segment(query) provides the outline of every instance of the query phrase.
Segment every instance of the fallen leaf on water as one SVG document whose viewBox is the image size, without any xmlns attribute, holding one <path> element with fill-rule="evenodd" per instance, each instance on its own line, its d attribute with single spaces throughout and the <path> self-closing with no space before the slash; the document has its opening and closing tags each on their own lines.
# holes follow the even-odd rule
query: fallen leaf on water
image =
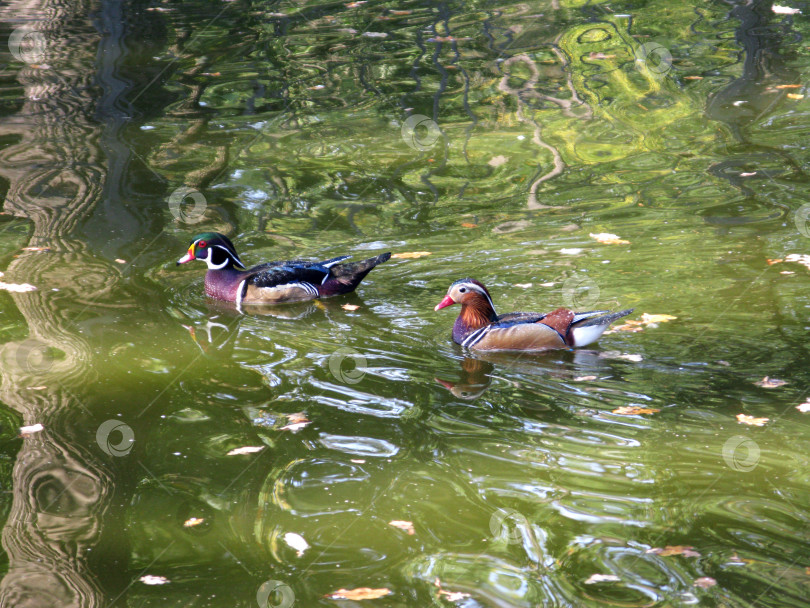
<svg viewBox="0 0 810 608">
<path fill-rule="evenodd" d="M 20 434 L 22 437 L 26 437 L 30 436 L 35 433 L 41 432 L 44 428 L 42 424 L 37 423 L 33 425 L 28 426 L 24 426 L 20 428 Z"/>
<path fill-rule="evenodd" d="M 403 520 L 393 520 L 389 522 L 389 526 L 390 525 L 405 531 L 410 535 L 415 535 L 415 530 L 412 522 Z"/>
<path fill-rule="evenodd" d="M 466 222 L 462 223 L 461 222 L 461 226 L 465 228 L 474 228 L 478 227 L 478 224 Z"/>
<path fill-rule="evenodd" d="M 772 265 L 778 263 L 780 263 L 784 261 L 784 259 L 779 258 L 777 259 L 766 259 L 766 261 L 768 265 Z"/>
<path fill-rule="evenodd" d="M 805 95 L 801 94 L 789 93 L 786 96 L 790 99 L 799 100 L 803 99 Z"/>
<path fill-rule="evenodd" d="M 502 165 L 506 163 L 510 158 L 502 155 L 498 155 L 489 160 L 487 164 L 493 167 L 497 167 Z"/>
<path fill-rule="evenodd" d="M 703 78 L 702 76 L 698 76 L 692 75 L 694 76 L 684 76 L 684 79 L 687 80 L 702 80 Z"/>
<path fill-rule="evenodd" d="M 390 14 L 398 16 L 403 16 L 412 14 L 412 10 L 390 10 Z"/>
<path fill-rule="evenodd" d="M 643 313 L 642 316 L 641 322 L 645 324 L 651 324 L 656 323 L 667 322 L 678 318 L 675 316 L 664 314 L 653 314 Z"/>
<path fill-rule="evenodd" d="M 640 355 L 636 354 L 622 353 L 619 351 L 605 351 L 599 353 L 599 358 L 614 359 L 626 360 L 633 362 L 641 362 L 644 358 Z"/>
<path fill-rule="evenodd" d="M 244 446 L 246 447 L 237 448 L 233 449 L 226 454 L 227 456 L 234 455 L 240 455 L 253 453 L 258 452 L 264 449 L 264 446 Z"/>
<path fill-rule="evenodd" d="M 531 283 L 519 283 L 514 285 L 517 287 L 519 287 L 524 289 L 531 288 L 533 284 Z"/>
<path fill-rule="evenodd" d="M 770 420 L 767 417 L 759 418 L 743 414 L 738 414 L 736 417 L 739 423 L 741 423 L 752 426 L 763 426 Z"/>
<path fill-rule="evenodd" d="M 187 528 L 197 526 L 205 522 L 204 518 L 200 518 L 192 517 L 190 518 L 184 522 L 183 526 Z"/>
<path fill-rule="evenodd" d="M 306 550 L 310 547 L 306 540 L 301 535 L 291 532 L 287 532 L 283 538 L 285 543 L 292 548 L 296 550 L 296 556 L 301 557 Z"/>
<path fill-rule="evenodd" d="M 710 577 L 700 577 L 694 581 L 694 585 L 706 589 L 714 586 L 718 583 L 716 580 Z"/>
<path fill-rule="evenodd" d="M 359 309 L 360 307 L 359 305 L 351 304 L 342 304 L 341 308 L 348 311 L 354 311 Z"/>
<path fill-rule="evenodd" d="M 694 547 L 690 546 L 667 546 L 663 548 L 652 548 L 647 550 L 646 553 L 650 554 L 650 553 L 665 557 L 665 556 L 682 555 L 686 557 L 700 557 L 700 552 L 694 551 Z"/>
<path fill-rule="evenodd" d="M 153 575 L 143 575 L 139 580 L 145 584 L 150 585 L 161 585 L 166 584 L 170 582 L 166 577 Z"/>
<path fill-rule="evenodd" d="M 601 582 L 613 582 L 621 580 L 618 576 L 610 574 L 592 574 L 583 584 L 593 584 Z"/>
<path fill-rule="evenodd" d="M 462 592 L 453 592 L 447 591 L 442 589 L 442 583 L 438 577 L 434 579 L 434 584 L 438 589 L 438 596 L 444 596 L 449 601 L 454 602 L 471 597 L 470 594 Z"/>
<path fill-rule="evenodd" d="M 373 589 L 375 588 L 362 587 L 350 590 L 344 589 L 340 589 L 325 596 L 327 599 L 340 599 L 357 600 L 376 599 L 391 594 L 390 590 L 386 588 Z"/>
<path fill-rule="evenodd" d="M 396 253 L 391 256 L 392 258 L 403 259 L 413 259 L 420 258 L 426 256 L 431 255 L 431 252 L 423 251 L 417 251 L 413 252 Z"/>
<path fill-rule="evenodd" d="M 590 233 L 589 236 L 594 239 L 598 242 L 605 244 L 630 244 L 630 242 L 626 240 L 622 239 L 617 235 L 609 233 Z"/>
<path fill-rule="evenodd" d="M 585 381 L 589 381 L 597 379 L 597 376 L 591 375 L 587 376 L 583 376 L 575 377 L 572 381 L 578 382 Z"/>
<path fill-rule="evenodd" d="M 804 254 L 788 254 L 784 259 L 785 262 L 793 262 L 798 263 L 810 269 L 810 255 Z"/>
<path fill-rule="evenodd" d="M 304 428 L 311 423 L 304 412 L 300 412 L 287 415 L 288 423 L 279 430 L 287 430 L 295 433 L 296 432 Z"/>
<path fill-rule="evenodd" d="M 803 85 L 799 84 L 785 84 L 781 85 L 776 85 L 775 88 L 778 89 L 790 89 L 799 88 Z"/>
<path fill-rule="evenodd" d="M 38 290 L 35 286 L 25 283 L 21 284 L 7 283 L 0 281 L 0 290 L 5 290 L 10 292 L 21 293 L 33 291 Z"/>
<path fill-rule="evenodd" d="M 644 408 L 636 406 L 623 406 L 613 410 L 612 413 L 622 415 L 631 415 L 650 414 L 659 412 L 661 410 L 654 408 Z"/>
<path fill-rule="evenodd" d="M 773 378 L 773 379 L 766 376 L 761 380 L 754 383 L 756 385 L 765 388 L 777 388 L 788 383 L 782 380 Z"/>
<path fill-rule="evenodd" d="M 797 406 L 796 405 L 796 409 L 803 413 L 810 411 L 810 400 Z"/>
<path fill-rule="evenodd" d="M 614 327 L 603 333 L 608 334 L 622 331 L 631 332 L 638 332 L 643 330 L 644 326 L 657 327 L 657 324 L 677 319 L 675 316 L 664 314 L 655 314 L 643 313 L 641 319 L 635 320 L 627 320 L 622 324 Z"/>
</svg>

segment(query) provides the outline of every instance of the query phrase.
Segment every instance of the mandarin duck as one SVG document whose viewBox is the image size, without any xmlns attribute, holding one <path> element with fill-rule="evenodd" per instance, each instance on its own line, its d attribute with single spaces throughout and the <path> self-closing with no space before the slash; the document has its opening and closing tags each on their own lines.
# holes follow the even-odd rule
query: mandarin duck
<svg viewBox="0 0 810 608">
<path fill-rule="evenodd" d="M 565 308 L 559 308 L 549 313 L 517 312 L 497 315 L 489 292 L 481 282 L 465 277 L 452 283 L 445 297 L 433 310 L 438 310 L 457 303 L 461 304 L 461 311 L 453 326 L 453 340 L 460 345 L 477 350 L 526 350 L 539 351 L 558 348 L 568 348 L 587 345 L 597 340 L 612 322 L 631 313 L 633 308 L 612 313 L 606 310 L 577 313 Z"/>
<path fill-rule="evenodd" d="M 342 256 L 319 262 L 298 260 L 269 262 L 247 269 L 241 261 L 231 241 L 224 234 L 209 232 L 194 237 L 186 254 L 177 262 L 177 266 L 197 259 L 206 262 L 208 268 L 205 278 L 205 292 L 209 297 L 235 303 L 239 309 L 242 304 L 269 304 L 310 300 L 343 294 L 353 291 L 370 270 L 389 259 L 392 254 L 384 253 L 357 263 L 338 264 L 351 256 Z"/>
</svg>

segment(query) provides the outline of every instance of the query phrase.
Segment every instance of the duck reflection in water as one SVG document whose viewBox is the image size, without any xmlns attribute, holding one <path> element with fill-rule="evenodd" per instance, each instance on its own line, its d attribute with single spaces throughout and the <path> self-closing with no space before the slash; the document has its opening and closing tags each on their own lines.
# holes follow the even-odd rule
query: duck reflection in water
<svg viewBox="0 0 810 608">
<path fill-rule="evenodd" d="M 460 364 L 461 369 L 458 381 L 434 378 L 434 380 L 460 399 L 473 401 L 485 393 L 495 378 L 505 379 L 496 373 L 496 369 L 500 368 L 502 372 L 514 372 L 535 376 L 541 376 L 568 381 L 612 373 L 612 368 L 609 363 L 610 359 L 623 358 L 612 351 L 603 351 L 580 349 L 563 351 L 549 351 L 526 356 L 522 353 L 500 352 L 476 353 L 474 357 L 465 357 Z"/>
</svg>

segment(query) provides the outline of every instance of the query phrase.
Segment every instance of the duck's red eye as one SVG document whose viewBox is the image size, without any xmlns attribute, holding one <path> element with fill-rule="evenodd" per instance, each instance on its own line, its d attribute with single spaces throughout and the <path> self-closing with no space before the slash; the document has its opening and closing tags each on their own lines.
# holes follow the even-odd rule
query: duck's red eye
<svg viewBox="0 0 810 608">
<path fill-rule="evenodd" d="M 206 241 L 203 240 L 198 242 L 198 246 L 201 248 L 206 248 L 207 246 L 207 245 Z"/>
</svg>

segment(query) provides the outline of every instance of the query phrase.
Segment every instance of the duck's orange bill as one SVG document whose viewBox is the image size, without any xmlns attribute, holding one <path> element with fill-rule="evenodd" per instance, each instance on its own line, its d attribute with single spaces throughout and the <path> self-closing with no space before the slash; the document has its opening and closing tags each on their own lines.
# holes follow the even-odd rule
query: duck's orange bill
<svg viewBox="0 0 810 608">
<path fill-rule="evenodd" d="M 186 263 L 191 261 L 195 259 L 194 244 L 192 244 L 189 249 L 186 255 L 181 258 L 181 259 L 177 261 L 177 265 Z"/>
<path fill-rule="evenodd" d="M 435 306 L 434 311 L 437 311 L 448 306 L 450 306 L 456 303 L 451 297 L 450 295 L 446 295 L 440 303 Z"/>
</svg>

